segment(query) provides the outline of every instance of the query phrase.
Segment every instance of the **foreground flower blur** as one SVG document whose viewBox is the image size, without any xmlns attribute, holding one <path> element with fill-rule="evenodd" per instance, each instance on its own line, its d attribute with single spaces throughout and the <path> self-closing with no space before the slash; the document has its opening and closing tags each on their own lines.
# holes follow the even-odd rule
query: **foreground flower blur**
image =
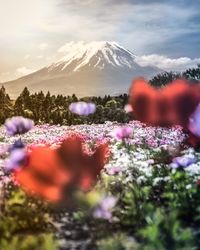
<svg viewBox="0 0 200 250">
<path fill-rule="evenodd" d="M 8 135 L 13 136 L 19 134 L 23 134 L 27 132 L 33 128 L 34 126 L 34 122 L 32 120 L 28 119 L 25 118 L 20 116 L 15 116 L 17 117 L 13 117 L 6 120 L 5 125 L 6 131 Z"/>
<path fill-rule="evenodd" d="M 57 154 L 55 150 L 53 150 L 48 147 L 37 147 L 30 152 L 28 156 L 29 160 L 27 165 L 23 166 L 18 170 L 14 174 L 14 179 L 24 190 L 30 194 L 36 195 L 51 201 L 59 201 L 61 198 L 61 191 L 64 186 L 69 180 L 70 177 L 68 172 L 66 171 Z"/>
<path fill-rule="evenodd" d="M 22 228 L 22 221 L 17 218 L 13 223 L 4 211 L 1 217 L 1 226 L 5 217 L 12 223 L 19 224 L 20 236 L 28 230 L 33 230 L 34 235 L 38 228 L 43 227 L 42 218 L 46 218 L 48 204 L 35 198 L 42 198 L 46 201 L 51 201 L 50 211 L 52 215 L 52 202 L 54 220 L 56 227 L 56 234 L 63 249 L 79 249 L 84 243 L 85 249 L 92 249 L 88 244 L 91 231 L 96 240 L 101 232 L 102 238 L 109 236 L 106 232 L 116 235 L 116 231 L 123 232 L 128 235 L 132 228 L 138 228 L 138 224 L 147 226 L 155 226 L 157 232 L 162 232 L 163 226 L 168 230 L 163 236 L 173 235 L 174 229 L 177 225 L 177 218 L 173 217 L 169 225 L 169 212 L 178 211 L 183 217 L 183 223 L 190 213 L 195 214 L 187 220 L 198 229 L 199 219 L 195 223 L 194 218 L 198 218 L 199 213 L 198 209 L 200 189 L 196 184 L 200 176 L 199 152 L 187 147 L 182 151 L 181 145 L 186 137 L 180 126 L 170 127 L 163 127 L 147 126 L 138 121 L 132 121 L 123 125 L 130 128 L 134 131 L 134 136 L 130 136 L 125 144 L 120 140 L 114 140 L 110 132 L 120 127 L 121 123 L 111 122 L 90 125 L 86 124 L 70 126 L 42 125 L 35 126 L 29 133 L 20 136 L 21 140 L 16 142 L 16 137 L 5 137 L 5 130 L 2 126 L 0 130 L 0 137 L 4 137 L 0 144 L 9 149 L 0 159 L 0 185 L 4 186 L 6 191 L 10 197 L 10 188 L 21 191 L 20 187 L 27 191 L 27 204 L 22 203 L 20 196 L 16 196 L 11 202 L 6 199 L 7 204 L 18 203 L 10 210 L 13 215 L 20 214 L 30 226 L 26 229 Z M 26 142 L 25 148 L 28 152 L 29 161 L 25 165 L 20 166 L 13 170 L 10 175 L 3 170 L 4 160 L 15 149 L 23 149 Z M 96 151 L 99 147 L 99 143 L 109 143 L 109 160 L 102 169 L 101 178 L 97 179 L 99 170 L 103 164 L 100 160 L 100 166 L 91 162 L 99 162 L 91 159 L 104 159 L 97 156 Z M 179 156 L 190 156 L 197 159 L 196 163 L 191 164 L 182 171 L 171 170 L 169 166 L 173 159 Z M 163 209 L 163 220 L 156 211 L 160 208 Z M 39 219 L 26 212 L 33 208 L 33 215 L 40 215 Z M 18 182 L 19 186 L 9 184 L 11 179 Z M 113 204 L 113 199 L 107 199 L 107 197 L 117 198 L 117 204 Z M 79 241 L 78 235 L 84 235 L 84 240 Z M 160 233 L 156 238 L 156 242 L 162 238 Z M 33 228 L 33 222 L 37 224 L 37 229 Z M 81 135 L 78 140 L 74 134 Z M 171 249 L 165 245 L 162 249 Z M 179 227 L 182 231 L 184 223 Z M 35 195 L 33 199 L 29 195 Z M 172 234 L 168 231 L 172 229 Z M 146 247 L 149 248 L 149 242 Z M 178 231 L 176 235 L 180 235 Z"/>
<path fill-rule="evenodd" d="M 9 160 L 8 158 L 5 162 L 5 167 L 6 171 L 10 172 L 11 171 L 15 170 L 21 167 L 22 165 L 26 164 L 27 157 L 27 153 L 25 149 L 23 148 L 15 148 L 17 149 L 12 149 L 11 154 L 10 152 Z"/>
<path fill-rule="evenodd" d="M 143 79 L 136 79 L 133 83 L 130 89 L 130 105 L 133 107 L 135 118 L 145 123 L 152 125 L 164 126 L 173 125 L 180 125 L 184 128 L 188 128 L 189 121 L 191 116 L 194 112 L 198 105 L 200 101 L 200 88 L 197 84 L 193 85 L 189 84 L 186 80 L 177 80 L 173 82 L 165 87 L 161 89 L 156 89 L 152 87 Z"/>
<path fill-rule="evenodd" d="M 133 112 L 132 106 L 129 104 L 128 104 L 124 106 L 124 109 L 126 113 L 130 113 Z"/>
<path fill-rule="evenodd" d="M 97 147 L 93 154 L 89 155 L 84 152 L 82 142 L 80 138 L 75 136 L 67 139 L 56 149 L 52 149 L 49 147 L 36 147 L 29 153 L 27 164 L 16 170 L 14 174 L 14 180 L 26 191 L 30 194 L 34 194 L 51 201 L 56 202 L 62 200 L 68 195 L 67 191 L 71 192 L 74 189 L 80 189 L 86 191 L 90 189 L 95 183 L 100 172 L 104 166 L 107 152 L 107 145 L 101 145 Z"/>
<path fill-rule="evenodd" d="M 78 102 L 76 103 L 74 103 L 70 104 L 69 109 L 72 113 L 83 116 L 85 116 L 95 113 L 96 109 L 96 107 L 94 103 Z"/>
<path fill-rule="evenodd" d="M 192 133 L 198 137 L 200 137 L 200 106 L 199 104 L 195 111 L 190 118 L 189 122 L 189 126 L 188 127 L 191 133 Z"/>
<path fill-rule="evenodd" d="M 86 191 L 92 187 L 95 183 L 100 172 L 103 168 L 106 162 L 107 157 L 109 153 L 107 144 L 101 144 L 96 147 L 95 151 L 91 154 L 86 153 L 83 146 L 84 146 L 80 137 L 76 136 L 72 136 L 64 141 L 57 151 L 60 157 L 70 173 L 72 179 L 71 184 L 76 186 L 81 189 Z"/>
<path fill-rule="evenodd" d="M 192 164 L 193 164 L 197 162 L 197 158 L 193 156 L 189 156 L 185 155 L 184 156 L 176 157 L 173 159 L 172 165 L 171 163 L 170 166 L 172 168 L 184 168 L 188 167 Z"/>
<path fill-rule="evenodd" d="M 99 219 L 103 219 L 111 221 L 112 219 L 112 209 L 116 206 L 117 202 L 117 198 L 113 196 L 107 196 L 109 197 L 104 197 L 100 202 L 100 203 L 95 210 L 93 214 L 94 217 Z"/>
<path fill-rule="evenodd" d="M 17 139 L 9 149 L 10 152 L 16 149 L 21 149 L 25 148 L 25 144 L 23 143 L 21 139 L 18 139 L 18 141 Z"/>
</svg>

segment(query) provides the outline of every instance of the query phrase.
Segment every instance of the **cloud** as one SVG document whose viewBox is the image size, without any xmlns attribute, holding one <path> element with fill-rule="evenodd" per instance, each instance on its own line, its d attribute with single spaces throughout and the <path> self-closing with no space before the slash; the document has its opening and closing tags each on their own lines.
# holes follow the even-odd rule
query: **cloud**
<svg viewBox="0 0 200 250">
<path fill-rule="evenodd" d="M 30 58 L 31 56 L 28 54 L 24 56 L 25 61 L 26 60 Z"/>
<path fill-rule="evenodd" d="M 51 33 L 68 41 L 73 40 L 78 41 L 82 40 L 86 41 L 101 40 L 115 40 L 128 48 L 128 49 L 133 50 L 138 54 L 151 53 L 172 53 L 176 52 L 176 56 L 180 56 L 184 49 L 187 49 L 187 56 L 191 56 L 190 53 L 194 53 L 191 44 L 196 42 L 199 36 L 199 20 L 194 18 L 199 16 L 199 12 L 196 4 L 183 4 L 186 0 L 182 1 L 182 5 L 179 1 L 165 0 L 161 1 L 155 0 L 122 0 L 103 0 L 99 1 L 95 0 L 60 0 L 57 10 L 57 15 L 53 17 L 50 21 L 43 26 L 44 32 Z M 186 38 L 196 34 L 195 42 L 191 40 L 186 43 Z M 178 44 L 185 44 L 185 47 L 180 50 Z"/>
<path fill-rule="evenodd" d="M 41 50 L 45 50 L 48 46 L 48 43 L 41 43 L 39 46 L 40 51 Z"/>
<path fill-rule="evenodd" d="M 142 66 L 155 66 L 167 71 L 182 71 L 188 68 L 196 67 L 200 62 L 200 58 L 190 59 L 192 58 L 186 57 L 182 57 L 173 59 L 165 56 L 156 54 L 153 54 L 151 55 L 137 56 L 136 59 L 135 59 L 138 64 Z"/>
<path fill-rule="evenodd" d="M 39 55 L 35 58 L 39 59 L 43 59 L 45 57 L 43 55 Z"/>
<path fill-rule="evenodd" d="M 5 82 L 14 80 L 18 78 L 34 72 L 35 70 L 36 72 L 36 70 L 28 68 L 24 66 L 22 67 L 20 67 L 12 71 L 2 72 L 0 74 L 0 82 Z"/>
<path fill-rule="evenodd" d="M 10 80 L 10 77 L 11 73 L 9 72 L 4 72 L 0 73 L 0 82 L 5 82 Z"/>
<path fill-rule="evenodd" d="M 39 28 L 42 23 L 47 21 L 50 17 L 54 7 L 55 0 L 28 0 L 30 1 L 24 0 L 17 1 L 9 0 L 5 1 L 1 0 L 0 17 L 0 23 L 4 24 L 1 28 L 0 38 L 4 41 L 7 39 L 15 38 L 15 43 L 19 38 L 20 40 L 26 37 L 33 36 Z"/>
<path fill-rule="evenodd" d="M 19 76 L 23 76 L 34 72 L 36 70 L 28 68 L 24 66 L 16 69 L 16 74 Z"/>
</svg>

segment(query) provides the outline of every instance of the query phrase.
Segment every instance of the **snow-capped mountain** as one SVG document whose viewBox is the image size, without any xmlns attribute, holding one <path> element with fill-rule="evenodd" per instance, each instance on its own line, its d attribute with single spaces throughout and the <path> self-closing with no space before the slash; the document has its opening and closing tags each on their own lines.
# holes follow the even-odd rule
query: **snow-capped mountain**
<svg viewBox="0 0 200 250">
<path fill-rule="evenodd" d="M 134 62 L 135 57 L 132 53 L 125 49 L 115 42 L 93 42 L 89 43 L 79 42 L 77 43 L 71 42 L 62 47 L 58 52 L 64 52 L 68 54 L 63 57 L 60 61 L 50 66 L 48 70 L 53 70 L 58 67 L 62 71 L 68 68 L 68 66 L 73 66 L 70 70 L 77 71 L 82 70 L 84 66 L 88 66 L 100 69 L 100 70 L 104 69 L 107 65 L 114 67 L 126 67 L 131 68 L 137 65 Z M 77 62 L 74 65 L 73 62 Z"/>
<path fill-rule="evenodd" d="M 49 66 L 16 80 L 5 83 L 4 84 L 12 98 L 16 98 L 26 85 L 32 93 L 41 90 L 45 92 L 49 91 L 53 94 L 57 94 L 70 95 L 74 93 L 78 96 L 82 97 L 83 96 L 103 95 L 108 94 L 113 95 L 127 92 L 128 89 L 133 78 L 141 76 L 148 78 L 163 70 L 153 67 L 143 67 L 136 63 L 135 60 L 136 56 L 131 52 L 115 42 L 99 41 L 90 43 L 78 42 L 70 42 L 59 49 L 59 52 L 65 54 L 61 59 Z"/>
</svg>

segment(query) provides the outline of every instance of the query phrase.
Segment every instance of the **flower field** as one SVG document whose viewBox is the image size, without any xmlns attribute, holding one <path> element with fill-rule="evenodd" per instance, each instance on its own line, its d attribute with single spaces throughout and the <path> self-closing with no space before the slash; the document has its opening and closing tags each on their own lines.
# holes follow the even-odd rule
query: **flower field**
<svg viewBox="0 0 200 250">
<path fill-rule="evenodd" d="M 130 123 L 121 123 L 108 121 L 101 124 L 87 124 L 90 119 L 98 109 L 98 105 L 92 102 L 79 101 L 71 103 L 68 108 L 71 115 L 81 117 L 86 124 L 65 126 L 44 124 L 40 125 L 35 125 L 33 120 L 20 116 L 13 116 L 5 120 L 4 126 L 0 127 L 0 250 L 66 250 L 70 249 L 113 250 L 195 250 L 200 248 L 200 131 L 199 123 L 200 111 L 200 103 L 199 86 L 182 80 L 178 80 L 161 89 L 152 88 L 144 79 L 136 79 L 130 89 L 129 101 L 124 108 L 123 112 L 130 113 Z"/>
<path fill-rule="evenodd" d="M 108 141 L 111 149 L 112 157 L 111 161 L 105 166 L 105 169 L 111 169 L 117 167 L 119 167 L 125 171 L 127 171 L 130 164 L 136 164 L 142 170 L 146 171 L 146 168 L 149 169 L 149 162 L 154 161 L 151 157 L 151 151 L 155 152 L 170 147 L 178 148 L 186 136 L 182 132 L 181 128 L 178 127 L 170 128 L 149 127 L 137 121 L 133 121 L 128 124 L 123 124 L 124 127 L 129 126 L 133 131 L 129 138 L 125 139 L 124 145 L 122 141 L 117 139 L 113 133 L 114 130 L 121 126 L 119 123 L 107 122 L 105 124 L 95 125 L 87 125 L 65 126 L 47 125 L 35 126 L 35 128 L 29 132 L 23 135 L 12 136 L 8 137 L 3 126 L 0 131 L 1 144 L 0 142 L 1 164 L 1 175 L 4 176 L 3 172 L 4 166 L 4 159 L 10 146 L 17 140 L 20 138 L 26 143 L 28 147 L 33 148 L 36 146 L 48 146 L 55 148 L 67 137 L 76 134 L 80 135 L 86 144 L 92 144 L 97 142 Z M 133 151 L 132 145 L 135 147 Z M 1 181 L 5 181 L 3 177 Z M 127 149 L 131 148 L 131 150 Z"/>
<path fill-rule="evenodd" d="M 2 220 L 0 224 L 0 231 L 3 236 L 0 241 L 0 249 L 39 249 L 43 250 L 56 249 L 157 249 L 198 249 L 199 243 L 200 204 L 199 206 L 200 196 L 199 180 L 200 172 L 200 153 L 183 143 L 187 136 L 182 131 L 181 126 L 166 128 L 146 126 L 138 121 L 133 121 L 127 124 L 120 124 L 113 122 L 108 122 L 100 125 L 52 126 L 46 125 L 36 126 L 30 131 L 23 135 L 7 136 L 4 126 L 0 130 L 0 151 L 1 155 L 0 166 L 0 178 L 2 198 Z M 72 208 L 68 205 L 57 208 L 45 201 L 26 195 L 11 182 L 11 175 L 6 169 L 5 164 L 9 149 L 13 143 L 20 138 L 30 151 L 38 146 L 43 147 L 48 146 L 54 149 L 60 146 L 64 139 L 72 136 L 77 133 L 84 144 L 85 150 L 89 152 L 102 143 L 107 143 L 109 147 L 109 158 L 101 172 L 95 186 L 86 194 L 80 193 L 75 199 L 77 204 Z M 119 137 L 119 131 L 121 127 L 129 129 L 129 134 L 125 137 Z M 11 219 L 16 224 L 10 228 Z M 26 209 L 26 216 L 22 216 Z"/>
</svg>

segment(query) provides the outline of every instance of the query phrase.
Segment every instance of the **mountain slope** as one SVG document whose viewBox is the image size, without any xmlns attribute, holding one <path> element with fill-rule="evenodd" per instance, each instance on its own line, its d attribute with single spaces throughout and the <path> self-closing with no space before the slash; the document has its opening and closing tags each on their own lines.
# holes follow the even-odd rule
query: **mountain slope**
<svg viewBox="0 0 200 250">
<path fill-rule="evenodd" d="M 15 99 L 26 85 L 32 93 L 41 90 L 45 92 L 49 91 L 53 94 L 59 94 L 70 95 L 74 93 L 79 97 L 86 96 L 111 94 L 112 95 L 127 92 L 132 79 L 136 77 L 143 76 L 149 78 L 163 70 L 153 67 L 143 67 L 137 64 L 135 61 L 136 56 L 115 42 L 93 42 L 89 43 L 79 42 L 78 43 L 70 42 L 61 48 L 60 52 L 67 54 L 57 62 L 49 66 L 16 80 L 5 83 L 4 84 L 8 92 Z"/>
</svg>

